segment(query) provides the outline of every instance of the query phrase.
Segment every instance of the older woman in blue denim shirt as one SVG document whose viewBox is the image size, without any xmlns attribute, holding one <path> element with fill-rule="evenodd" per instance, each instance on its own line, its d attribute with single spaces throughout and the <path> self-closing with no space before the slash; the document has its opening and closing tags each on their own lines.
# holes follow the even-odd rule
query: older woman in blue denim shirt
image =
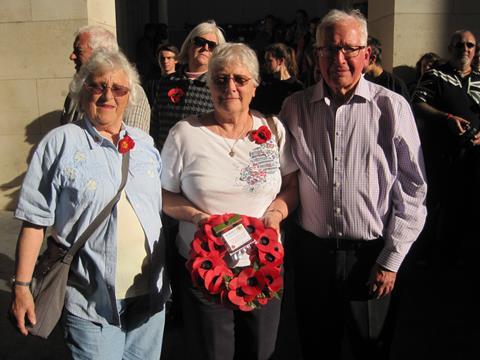
<svg viewBox="0 0 480 360">
<path fill-rule="evenodd" d="M 74 78 L 70 87 L 72 96 L 86 116 L 78 123 L 67 124 L 48 133 L 38 145 L 25 178 L 15 216 L 24 221 L 18 241 L 12 311 L 21 334 L 29 334 L 25 319 L 35 324 L 35 307 L 29 287 L 24 285 L 30 282 L 36 259 L 44 237 L 46 227 L 50 227 L 55 240 L 68 248 L 78 238 L 95 217 L 115 195 L 120 187 L 122 155 L 118 149 L 118 142 L 127 135 L 134 140 L 134 145 L 130 142 L 130 158 L 128 180 L 119 201 L 105 221 L 101 224 L 79 252 L 72 265 L 67 288 L 64 316 L 65 339 L 74 359 L 159 359 L 161 350 L 165 318 L 164 304 L 169 295 L 169 286 L 164 274 L 163 244 L 160 239 L 161 186 L 160 182 L 161 164 L 159 153 L 154 147 L 152 138 L 140 130 L 124 125 L 122 121 L 125 109 L 136 99 L 135 88 L 139 76 L 122 53 L 97 51 Z"/>
</svg>

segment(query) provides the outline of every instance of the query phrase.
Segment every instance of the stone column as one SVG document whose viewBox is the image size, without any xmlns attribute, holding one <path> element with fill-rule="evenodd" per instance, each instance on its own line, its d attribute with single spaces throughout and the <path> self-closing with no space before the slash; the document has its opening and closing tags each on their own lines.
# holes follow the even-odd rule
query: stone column
<svg viewBox="0 0 480 360">
<path fill-rule="evenodd" d="M 0 5 L 0 83 L 0 147 L 0 209 L 14 209 L 21 183 L 34 147 L 48 130 L 58 125 L 59 117 L 74 69 L 73 64 L 68 58 L 72 50 L 73 36 L 74 31 L 81 26 L 96 23 L 103 25 L 115 32 L 115 0 L 1 0 Z"/>
</svg>

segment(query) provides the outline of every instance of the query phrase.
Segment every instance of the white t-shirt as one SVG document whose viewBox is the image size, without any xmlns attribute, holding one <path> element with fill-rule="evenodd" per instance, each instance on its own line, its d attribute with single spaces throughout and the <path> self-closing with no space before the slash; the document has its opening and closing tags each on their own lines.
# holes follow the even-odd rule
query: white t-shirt
<svg viewBox="0 0 480 360">
<path fill-rule="evenodd" d="M 201 210 L 209 214 L 235 213 L 255 217 L 261 217 L 280 191 L 282 177 L 297 170 L 297 166 L 292 157 L 289 138 L 282 123 L 278 119 L 274 118 L 279 138 L 277 141 L 273 132 L 270 140 L 263 144 L 257 144 L 248 137 L 237 140 L 225 138 L 216 134 L 200 124 L 197 116 L 191 116 L 177 123 L 170 131 L 161 154 L 163 169 L 161 179 L 162 187 L 168 191 L 182 194 Z M 195 225 L 189 222 L 180 221 L 177 245 L 182 256 L 188 259 L 190 248 L 190 244 L 197 229 Z M 253 115 L 253 131 L 264 125 L 268 126 L 267 120 Z M 232 149 L 235 154 L 232 158 L 229 154 Z"/>
</svg>

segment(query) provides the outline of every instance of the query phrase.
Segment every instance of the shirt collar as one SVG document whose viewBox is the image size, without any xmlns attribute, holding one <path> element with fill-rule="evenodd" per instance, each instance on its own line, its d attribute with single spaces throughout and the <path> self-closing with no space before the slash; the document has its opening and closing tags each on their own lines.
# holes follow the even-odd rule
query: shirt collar
<svg viewBox="0 0 480 360">
<path fill-rule="evenodd" d="M 101 145 L 110 146 L 114 146 L 112 143 L 99 133 L 88 118 L 84 117 L 85 126 L 84 128 L 87 134 L 88 134 L 87 139 L 92 150 L 94 146 L 103 146 Z M 126 126 L 122 121 L 122 126 L 119 137 L 120 139 L 124 137 L 126 133 Z"/>
<path fill-rule="evenodd" d="M 328 105 L 330 105 L 332 101 L 326 89 L 326 84 L 322 78 L 314 87 L 310 102 L 315 102 L 323 100 Z M 371 101 L 372 95 L 369 86 L 368 81 L 364 79 L 363 74 L 359 81 L 351 98 L 347 102 L 351 101 L 354 97 L 359 97 L 363 98 L 368 101 Z"/>
</svg>

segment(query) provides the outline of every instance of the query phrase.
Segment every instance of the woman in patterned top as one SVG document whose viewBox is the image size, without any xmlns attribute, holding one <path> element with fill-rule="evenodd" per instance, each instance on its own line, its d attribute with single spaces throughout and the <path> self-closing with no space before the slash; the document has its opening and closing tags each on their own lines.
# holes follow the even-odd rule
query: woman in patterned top
<svg viewBox="0 0 480 360">
<path fill-rule="evenodd" d="M 211 91 L 214 110 L 206 114 L 189 117 L 177 123 L 171 130 L 163 148 L 162 157 L 166 159 L 162 179 L 165 213 L 180 221 L 179 232 L 176 241 L 179 254 L 176 270 L 181 273 L 181 295 L 186 342 L 191 358 L 212 359 L 268 359 L 273 354 L 280 314 L 280 300 L 272 300 L 265 307 L 247 313 L 237 310 L 233 310 L 209 300 L 201 291 L 195 288 L 185 266 L 185 262 L 189 255 L 190 244 L 198 225 L 208 220 L 211 214 L 236 213 L 261 218 L 265 225 L 277 229 L 297 203 L 297 168 L 291 156 L 288 136 L 279 120 L 275 118 L 271 122 L 256 113 L 252 113 L 249 107 L 259 81 L 259 67 L 255 52 L 244 44 L 229 43 L 217 46 L 210 60 L 207 81 Z M 262 127 L 271 129 L 271 136 L 260 141 L 252 135 L 252 131 Z M 250 266 L 249 256 L 245 254 L 236 259 L 235 266 Z"/>
</svg>

